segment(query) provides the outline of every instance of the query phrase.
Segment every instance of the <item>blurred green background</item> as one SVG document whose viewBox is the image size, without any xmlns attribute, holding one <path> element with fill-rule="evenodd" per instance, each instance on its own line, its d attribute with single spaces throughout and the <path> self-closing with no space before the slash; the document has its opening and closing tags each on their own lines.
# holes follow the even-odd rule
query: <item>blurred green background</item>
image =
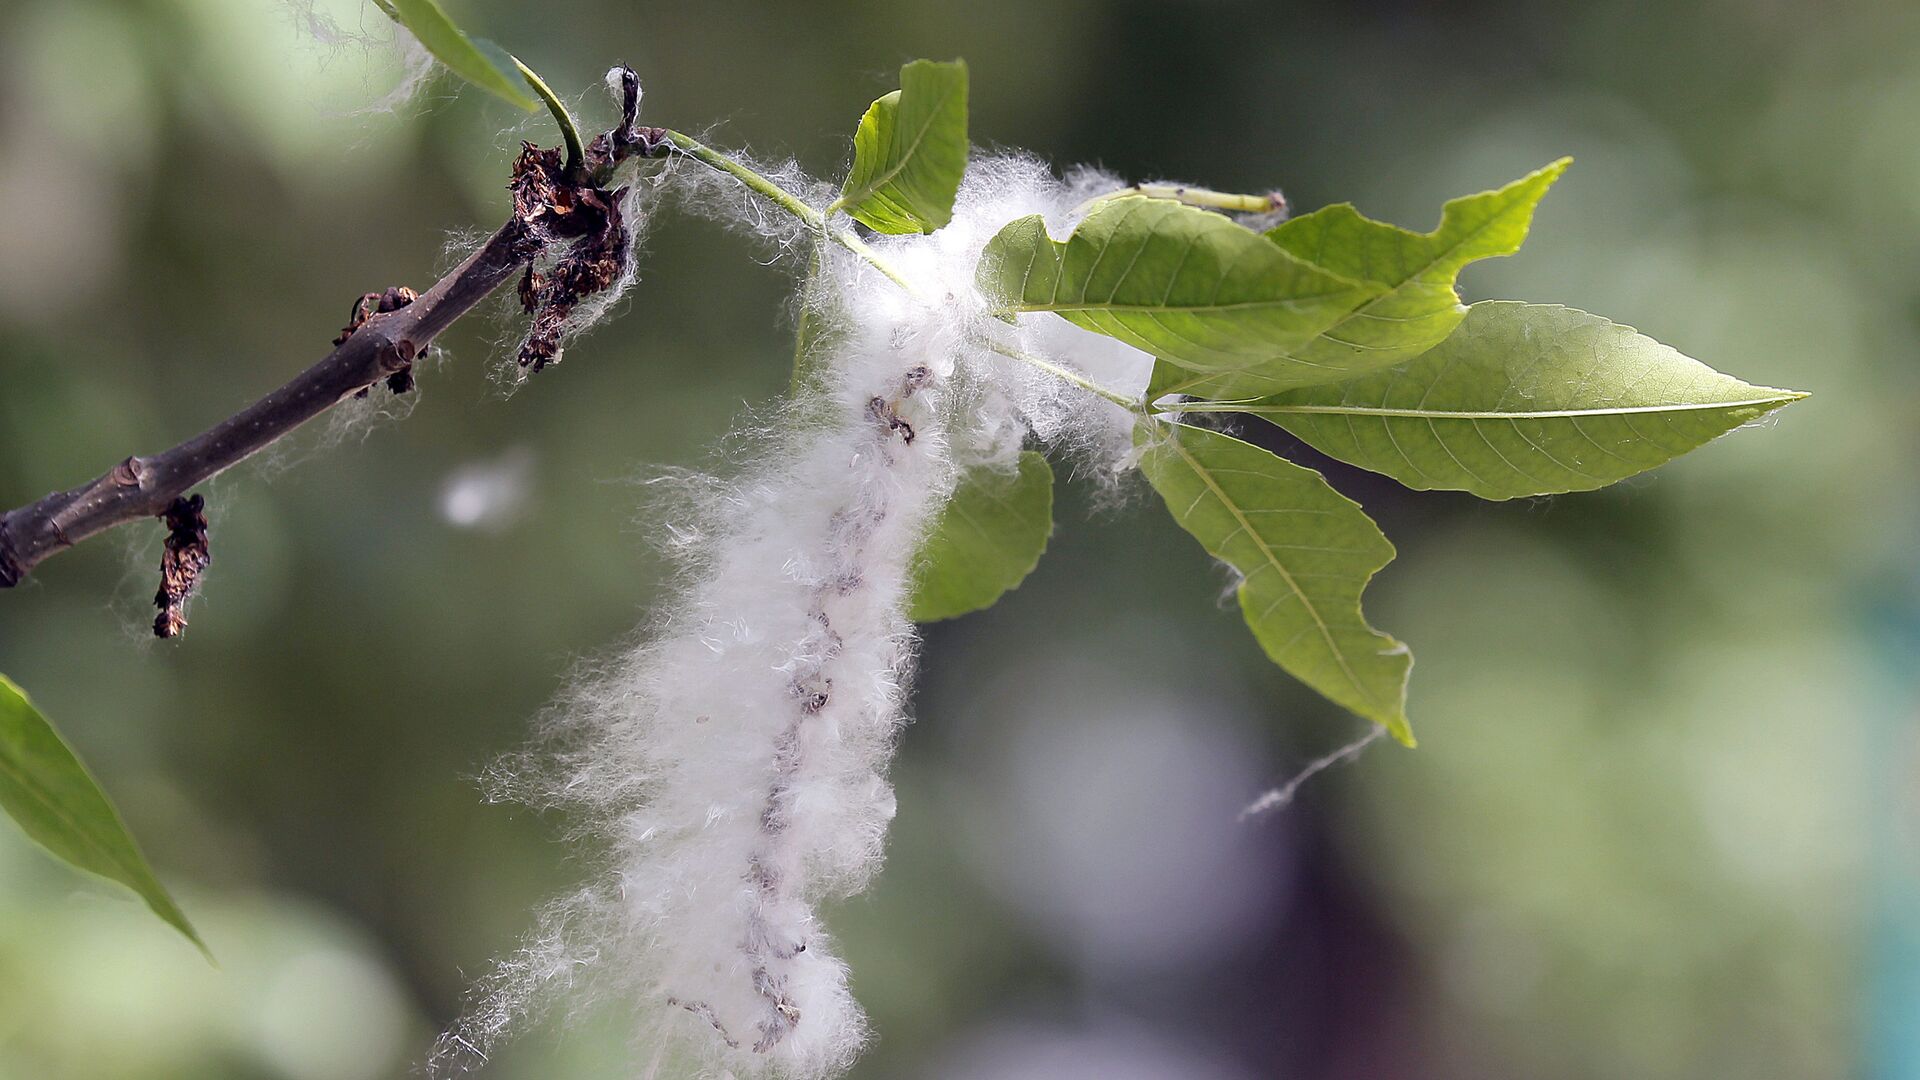
<svg viewBox="0 0 1920 1080">
<path fill-rule="evenodd" d="M 974 138 L 1124 173 L 1287 192 L 1301 209 L 1350 198 L 1371 215 L 1426 229 L 1443 201 L 1575 154 L 1522 256 L 1467 271 L 1468 294 L 1566 303 L 1617 318 L 1747 380 L 1816 392 L 1777 420 L 1608 492 L 1495 506 L 1329 467 L 1402 550 L 1369 595 L 1374 621 L 1413 645 L 1416 753 L 1385 746 L 1314 782 L 1287 813 L 1237 827 L 1236 808 L 1358 728 L 1270 667 L 1218 597 L 1224 576 L 1141 495 L 1117 511 L 1070 487 L 1049 558 L 996 610 L 929 629 L 885 874 L 831 916 L 878 1034 L 860 1079 L 1920 1078 L 1920 476 L 1920 364 L 1920 8 L 1870 0 L 1599 0 L 1591 5 L 1041 1 L 648 4 L 447 0 L 468 27 L 507 44 L 605 123 L 599 73 L 623 59 L 643 74 L 646 116 L 837 176 L 857 116 L 907 58 L 965 56 L 972 66 Z M 161 530 L 135 526 L 61 556 L 0 600 L 0 660 L 89 759 L 222 961 L 217 970 L 123 895 L 77 878 L 0 828 L 0 1077 L 357 1079 L 404 1075 L 489 959 L 512 946 L 538 904 L 585 872 L 555 839 L 563 823 L 483 801 L 471 777 L 522 738 L 571 665 L 616 645 L 664 587 L 633 478 L 647 465 L 701 465 L 743 411 L 786 385 L 788 268 L 708 220 L 659 220 L 628 308 L 511 398 L 491 379 L 514 325 L 498 313 L 457 326 L 407 421 L 334 423 L 210 485 L 216 562 L 181 643 L 144 638 Z M 0 13 L 0 505 L 13 506 L 201 430 L 319 356 L 360 292 L 437 277 L 447 236 L 496 223 L 514 140 L 547 130 L 445 80 L 394 113 L 365 113 L 399 78 L 390 53 L 316 44 L 296 10 L 270 0 L 12 0 Z M 628 1076 L 617 1017 L 523 1039 L 487 1075 L 502 1078 Z M 371 5 L 318 4 L 345 28 L 386 33 Z"/>
</svg>

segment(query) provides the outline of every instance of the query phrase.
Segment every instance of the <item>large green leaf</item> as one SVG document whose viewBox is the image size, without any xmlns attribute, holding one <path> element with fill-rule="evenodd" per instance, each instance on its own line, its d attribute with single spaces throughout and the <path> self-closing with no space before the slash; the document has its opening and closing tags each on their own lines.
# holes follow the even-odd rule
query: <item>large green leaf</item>
<svg viewBox="0 0 1920 1080">
<path fill-rule="evenodd" d="M 916 558 L 909 617 L 921 623 L 949 618 L 986 608 L 1016 586 L 1033 570 L 1045 549 L 1052 527 L 1052 472 L 1043 454 L 1024 450 L 1013 473 L 982 467 L 966 472 Z"/>
<path fill-rule="evenodd" d="M 123 884 L 139 895 L 156 914 L 206 952 L 205 944 L 155 876 L 114 807 L 74 753 L 16 685 L 0 675 L 0 805 L 32 840 L 73 866 Z"/>
<path fill-rule="evenodd" d="M 1291 355 L 1384 288 L 1379 284 L 1355 281 L 1317 267 L 1227 218 L 1170 200 L 1128 195 L 1099 203 L 1064 242 L 1051 239 L 1039 215 L 1011 221 L 985 247 L 978 271 L 981 288 L 1008 312 L 1056 312 L 1080 327 L 1106 334 L 1194 372 L 1218 374 L 1258 369 L 1292 387 L 1348 378 L 1347 370 Z"/>
<path fill-rule="evenodd" d="M 1571 161 L 1563 158 L 1500 189 L 1455 199 L 1444 205 L 1440 226 L 1425 234 L 1368 219 L 1347 203 L 1332 205 L 1281 224 L 1266 234 L 1271 241 L 1302 259 L 1345 277 L 1377 283 L 1386 289 L 1344 315 L 1291 355 L 1295 360 L 1360 375 L 1403 363 L 1443 341 L 1466 315 L 1455 288 L 1458 273 L 1472 261 L 1516 253 L 1527 236 L 1537 204 Z M 1270 373 L 1262 367 L 1226 376 L 1194 375 L 1180 371 L 1163 372 L 1154 394 L 1179 393 L 1223 399 L 1260 396 L 1292 388 L 1291 371 L 1282 365 Z"/>
<path fill-rule="evenodd" d="M 947 224 L 968 159 L 968 71 L 963 61 L 941 62 L 917 60 L 901 68 L 899 89 L 876 100 L 862 117 L 855 135 L 853 164 L 841 194 L 829 211 L 845 209 L 853 218 L 881 233 L 898 234 L 931 232 Z"/>
<path fill-rule="evenodd" d="M 1463 490 L 1491 500 L 1598 488 L 1654 467 L 1805 395 L 1798 392 L 1755 386 L 1715 371 L 1629 328 L 1571 308 L 1503 301 L 1474 304 L 1464 322 L 1445 342 L 1404 367 L 1343 384 L 1298 390 L 1232 409 L 1264 415 L 1330 456 L 1388 475 L 1414 488 Z"/>
<path fill-rule="evenodd" d="M 1333 490 L 1320 474 L 1225 434 L 1184 424 L 1142 423 L 1135 436 L 1142 449 L 1141 467 L 1177 522 L 1210 552 L 1242 574 L 1238 592 L 1243 615 L 1257 640 L 1276 663 L 1334 702 L 1386 727 L 1406 746 L 1415 742 L 1405 715 L 1406 684 L 1413 658 L 1404 644 L 1370 627 L 1361 612 L 1361 594 L 1372 576 L 1394 558 L 1393 546 L 1358 505 Z"/>
<path fill-rule="evenodd" d="M 435 0 L 381 0 L 380 7 L 410 31 L 433 56 L 464 80 L 520 108 L 532 111 L 540 106 L 525 91 L 521 78 L 504 52 L 496 47 L 486 48 L 459 29 Z"/>
</svg>

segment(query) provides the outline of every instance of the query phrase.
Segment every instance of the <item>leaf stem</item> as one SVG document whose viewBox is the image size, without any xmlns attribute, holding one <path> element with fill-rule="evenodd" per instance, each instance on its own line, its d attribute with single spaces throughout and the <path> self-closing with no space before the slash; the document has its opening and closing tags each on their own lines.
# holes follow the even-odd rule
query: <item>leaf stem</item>
<svg viewBox="0 0 1920 1080">
<path fill-rule="evenodd" d="M 540 76 L 515 56 L 512 60 L 518 72 L 544 103 L 560 128 L 567 152 L 565 169 L 568 177 L 577 178 L 584 161 L 584 148 L 575 122 L 566 106 Z"/>
<path fill-rule="evenodd" d="M 838 243 L 873 266 L 891 280 L 916 297 L 921 295 L 901 273 L 853 234 L 831 226 L 825 215 L 749 166 L 679 131 L 664 128 L 665 138 L 682 152 L 721 172 L 727 173 L 793 216 L 824 237 Z M 1142 403 L 1108 389 L 1071 370 L 984 336 L 977 341 L 980 345 L 1003 356 L 1025 363 L 1131 411 L 1140 412 Z"/>
<path fill-rule="evenodd" d="M 789 393 L 797 396 L 806 386 L 812 378 L 811 352 L 820 328 L 815 306 L 818 300 L 819 280 L 824 271 L 824 248 L 817 237 L 809 246 L 810 250 L 809 267 L 801 288 L 800 307 L 795 336 L 794 357 L 790 376 Z"/>
<path fill-rule="evenodd" d="M 1001 355 L 1027 364 L 1133 412 L 1141 411 L 1142 403 L 1111 390 L 1071 370 L 993 339 L 981 337 L 975 340 L 979 345 Z"/>
<path fill-rule="evenodd" d="M 667 140 L 682 152 L 719 171 L 729 174 L 824 237 L 831 240 L 867 262 L 885 276 L 913 295 L 921 295 L 902 273 L 852 233 L 833 227 L 823 214 L 765 176 L 736 159 L 718 151 L 679 131 L 666 129 L 664 133 Z"/>
</svg>

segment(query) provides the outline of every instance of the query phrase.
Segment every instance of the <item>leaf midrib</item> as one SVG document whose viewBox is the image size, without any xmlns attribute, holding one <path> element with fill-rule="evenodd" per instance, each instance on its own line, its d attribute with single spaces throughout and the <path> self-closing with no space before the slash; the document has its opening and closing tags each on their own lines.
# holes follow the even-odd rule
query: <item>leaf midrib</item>
<svg viewBox="0 0 1920 1080">
<path fill-rule="evenodd" d="M 1456 242 L 1438 252 L 1427 262 L 1390 285 L 1385 292 L 1366 301 L 1336 323 L 1335 327 L 1358 315 L 1366 308 L 1397 293 L 1408 284 L 1421 277 L 1492 227 L 1497 222 L 1504 220 L 1520 206 L 1537 207 L 1539 201 L 1537 197 L 1533 202 L 1524 204 L 1518 201 L 1510 201 L 1465 234 Z M 1443 211 L 1441 223 L 1432 232 L 1423 234 L 1400 230 L 1424 240 L 1434 241 L 1446 232 L 1448 215 Z M 1488 194 L 1501 194 L 1497 191 Z"/>
<path fill-rule="evenodd" d="M 1165 313 L 1196 313 L 1296 306 L 1303 302 L 1321 300 L 1351 290 L 1343 286 L 1323 293 L 1302 294 L 1279 299 L 1185 305 L 1169 304 L 1141 304 L 1083 301 L 1078 303 L 1033 305 L 1023 303 L 1014 309 L 1020 313 L 1037 312 L 1114 311 L 1158 314 Z"/>
<path fill-rule="evenodd" d="M 873 197 L 896 177 L 903 172 L 934 125 L 945 102 L 953 96 L 954 91 L 950 84 L 947 91 L 941 95 L 928 112 L 926 121 L 909 145 L 894 164 L 868 183 L 865 190 L 856 194 L 845 192 L 837 202 L 841 206 L 850 206 Z M 897 119 L 903 94 L 901 98 L 896 98 L 894 110 Z"/>
<path fill-rule="evenodd" d="M 1606 408 L 1534 411 L 1461 411 L 1342 405 L 1301 405 L 1245 406 L 1216 409 L 1260 415 L 1293 414 L 1322 414 L 1456 420 L 1501 420 L 1550 419 L 1707 411 L 1786 404 L 1798 399 L 1801 395 L 1783 394 L 1778 396 L 1725 402 L 1694 403 Z"/>
<path fill-rule="evenodd" d="M 1378 709 L 1379 703 L 1361 682 L 1332 636 L 1330 629 L 1310 597 L 1300 586 L 1294 576 L 1280 561 L 1265 540 L 1198 459 L 1181 443 L 1176 435 L 1168 441 L 1173 448 L 1240 525 L 1241 529 L 1259 548 L 1269 565 L 1276 570 L 1313 620 L 1323 640 L 1345 676 L 1363 700 Z"/>
<path fill-rule="evenodd" d="M 1492 227 L 1494 223 L 1504 219 L 1517 204 L 1510 203 L 1498 212 L 1490 216 L 1454 243 L 1439 251 L 1425 263 L 1390 284 L 1375 279 L 1377 283 L 1389 285 L 1384 291 L 1361 302 L 1337 319 L 1308 343 L 1330 336 L 1341 327 L 1366 313 L 1368 309 L 1394 296 Z M 1399 230 L 1410 236 L 1429 241 L 1435 240 L 1446 231 L 1447 222 L 1443 213 L 1443 220 L 1433 232 L 1424 234 L 1403 229 Z M 1206 376 L 1190 379 L 1164 392 L 1177 393 L 1206 381 Z M 1292 350 L 1282 353 L 1282 358 L 1299 362 L 1306 362 L 1296 354 L 1302 350 Z"/>
<path fill-rule="evenodd" d="M 38 802 L 84 846 L 102 856 L 107 864 L 136 879 L 144 877 L 137 865 L 127 862 L 125 856 L 105 846 L 68 811 L 51 797 L 9 758 L 0 757 L 0 773 L 4 773 L 17 789 L 26 793 Z M 115 880 L 140 892 L 145 892 L 128 880 L 121 878 Z"/>
</svg>

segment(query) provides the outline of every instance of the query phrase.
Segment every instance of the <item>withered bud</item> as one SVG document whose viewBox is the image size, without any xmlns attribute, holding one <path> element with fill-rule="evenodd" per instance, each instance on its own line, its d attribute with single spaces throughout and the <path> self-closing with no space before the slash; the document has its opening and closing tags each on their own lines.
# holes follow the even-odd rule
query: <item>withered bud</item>
<svg viewBox="0 0 1920 1080">
<path fill-rule="evenodd" d="M 160 610 L 153 623 L 156 637 L 169 638 L 178 636 L 188 624 L 184 612 L 185 603 L 196 587 L 201 573 L 211 562 L 203 497 L 197 494 L 188 497 L 175 498 L 161 517 L 169 531 L 164 543 L 161 564 L 161 583 L 153 601 Z"/>
</svg>

